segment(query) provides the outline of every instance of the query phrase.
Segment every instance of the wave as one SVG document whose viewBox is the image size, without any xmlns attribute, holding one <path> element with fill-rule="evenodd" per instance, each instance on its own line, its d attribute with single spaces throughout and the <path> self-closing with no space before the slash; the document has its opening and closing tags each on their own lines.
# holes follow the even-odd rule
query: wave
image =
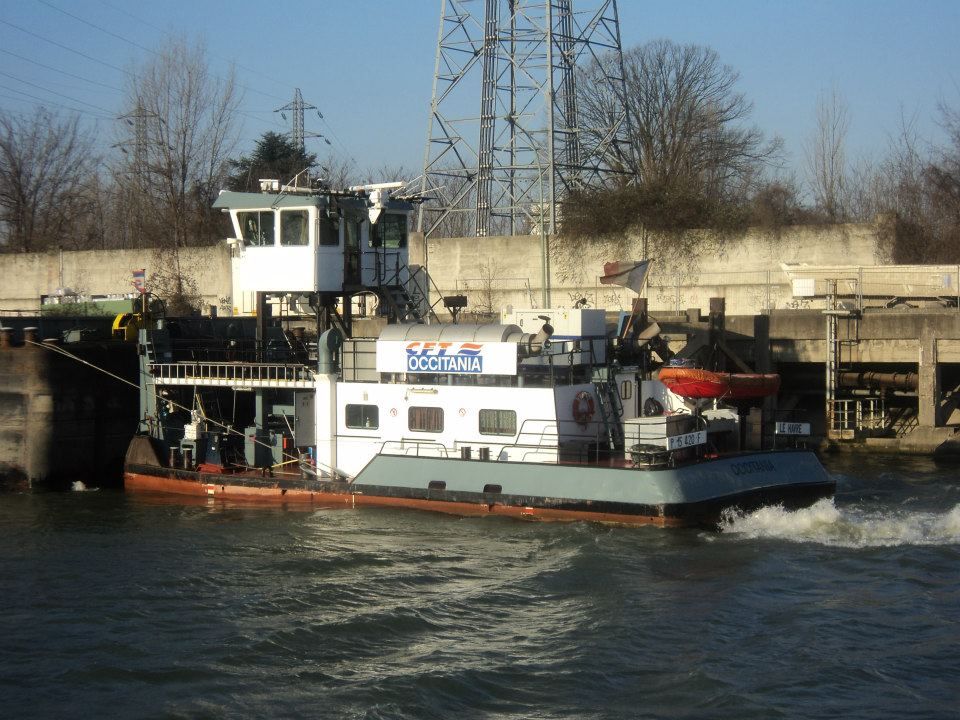
<svg viewBox="0 0 960 720">
<path fill-rule="evenodd" d="M 838 508 L 832 499 L 824 499 L 807 508 L 791 511 L 780 506 L 764 507 L 750 514 L 731 513 L 723 518 L 720 527 L 722 533 L 749 538 L 767 538 L 853 548 L 885 547 L 905 545 L 945 545 L 960 544 L 960 503 L 944 513 L 887 509 L 882 511 L 865 511 L 854 506 Z"/>
</svg>

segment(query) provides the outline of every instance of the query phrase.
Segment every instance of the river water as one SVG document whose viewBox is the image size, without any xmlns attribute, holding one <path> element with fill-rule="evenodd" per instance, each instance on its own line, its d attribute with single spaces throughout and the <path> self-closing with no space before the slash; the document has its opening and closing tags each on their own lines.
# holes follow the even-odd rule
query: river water
<svg viewBox="0 0 960 720">
<path fill-rule="evenodd" d="M 159 502 L 108 490 L 0 496 L 0 716 L 14 718 L 484 718 L 944 718 L 960 716 L 960 469 L 925 461 L 839 455 L 826 460 L 840 484 L 837 498 L 793 514 L 771 509 L 729 521 L 721 532 L 608 527 L 590 524 L 535 524 L 503 519 L 463 519 L 405 510 L 349 509 L 298 511 Z"/>
</svg>

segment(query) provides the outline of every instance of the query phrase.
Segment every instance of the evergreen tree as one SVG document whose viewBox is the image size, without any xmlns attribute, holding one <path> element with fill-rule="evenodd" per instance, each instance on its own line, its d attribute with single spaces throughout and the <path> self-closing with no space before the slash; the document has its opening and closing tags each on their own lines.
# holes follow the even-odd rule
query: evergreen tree
<svg viewBox="0 0 960 720">
<path fill-rule="evenodd" d="M 291 139 L 284 135 L 268 131 L 257 141 L 255 150 L 250 157 L 243 156 L 238 160 L 229 160 L 231 173 L 227 181 L 228 190 L 254 192 L 259 191 L 259 180 L 263 178 L 279 179 L 282 185 L 289 182 L 304 169 L 313 168 L 317 163 L 317 156 L 298 147 Z M 299 183 L 303 186 L 305 178 L 301 178 Z"/>
</svg>

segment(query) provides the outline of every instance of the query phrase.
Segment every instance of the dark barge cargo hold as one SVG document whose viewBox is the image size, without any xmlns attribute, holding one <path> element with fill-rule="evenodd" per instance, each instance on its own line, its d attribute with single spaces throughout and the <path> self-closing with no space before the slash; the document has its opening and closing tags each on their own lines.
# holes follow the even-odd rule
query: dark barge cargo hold
<svg viewBox="0 0 960 720">
<path fill-rule="evenodd" d="M 446 325 L 436 322 L 419 275 L 407 266 L 406 225 L 411 203 L 389 197 L 393 186 L 377 185 L 337 192 L 222 193 L 216 204 L 234 221 L 233 291 L 237 312 L 256 311 L 257 341 L 208 344 L 200 348 L 172 336 L 167 322 L 155 317 L 141 332 L 141 434 L 130 444 L 125 463 L 126 490 L 249 502 L 353 507 L 367 505 L 424 509 L 463 515 L 499 515 L 538 520 L 582 520 L 667 526 L 713 524 L 726 508 L 749 510 L 770 503 L 800 508 L 833 493 L 835 485 L 813 452 L 802 449 L 743 452 L 739 409 L 714 401 L 687 404 L 649 376 L 649 363 L 629 364 L 621 346 L 615 361 L 610 352 L 603 310 L 541 309 L 526 333 L 518 324 Z M 391 322 L 365 334 L 355 331 L 353 318 L 372 306 Z"/>
</svg>

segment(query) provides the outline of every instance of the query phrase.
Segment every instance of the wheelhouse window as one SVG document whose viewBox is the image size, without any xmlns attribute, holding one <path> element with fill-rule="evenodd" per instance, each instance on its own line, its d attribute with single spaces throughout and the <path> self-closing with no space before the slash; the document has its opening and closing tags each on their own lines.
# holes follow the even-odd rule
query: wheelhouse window
<svg viewBox="0 0 960 720">
<path fill-rule="evenodd" d="M 370 243 L 372 247 L 383 247 L 389 249 L 399 249 L 407 246 L 407 216 L 403 214 L 394 214 L 384 213 L 378 222 L 371 227 Z"/>
<path fill-rule="evenodd" d="M 345 407 L 345 421 L 346 427 L 354 429 L 378 429 L 379 425 L 379 409 L 377 405 L 361 404 L 347 404 Z"/>
<path fill-rule="evenodd" d="M 443 409 L 439 407 L 410 407 L 408 410 L 408 427 L 410 431 L 439 433 L 443 431 L 444 422 Z"/>
<path fill-rule="evenodd" d="M 361 221 L 348 216 L 345 220 L 346 225 L 345 232 L 347 248 L 356 250 L 360 247 L 360 243 L 362 223 Z"/>
<path fill-rule="evenodd" d="M 480 409 L 479 414 L 479 433 L 486 435 L 499 435 L 512 436 L 516 435 L 517 421 L 517 416 L 514 410 Z"/>
<path fill-rule="evenodd" d="M 304 246 L 308 244 L 309 240 L 309 212 L 306 210 L 282 210 L 280 213 L 280 220 L 281 226 L 280 241 L 282 246 Z"/>
<path fill-rule="evenodd" d="M 333 219 L 327 216 L 326 213 L 321 213 L 319 220 L 319 245 L 324 246 L 339 246 L 339 224 Z"/>
<path fill-rule="evenodd" d="M 243 241 L 246 246 L 274 246 L 274 211 L 264 210 L 266 211 L 244 211 L 237 214 Z"/>
</svg>

